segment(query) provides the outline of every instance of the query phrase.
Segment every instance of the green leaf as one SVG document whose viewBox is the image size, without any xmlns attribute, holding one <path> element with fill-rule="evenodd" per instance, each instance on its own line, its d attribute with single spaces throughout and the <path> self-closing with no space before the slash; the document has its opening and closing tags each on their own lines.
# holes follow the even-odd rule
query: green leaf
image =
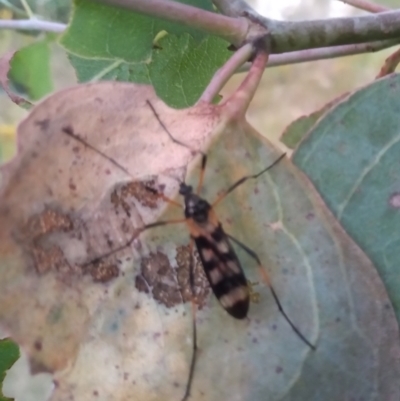
<svg viewBox="0 0 400 401">
<path fill-rule="evenodd" d="M 282 134 L 281 138 L 281 142 L 285 144 L 289 149 L 294 149 L 307 134 L 313 126 L 318 120 L 322 116 L 336 104 L 348 94 L 344 94 L 335 99 L 322 107 L 321 109 L 314 112 L 307 116 L 302 116 L 291 123 L 285 130 Z"/>
<path fill-rule="evenodd" d="M 160 40 L 161 49 L 154 50 L 152 61 L 149 65 L 149 69 L 151 81 L 156 90 L 158 96 L 171 106 L 177 108 L 187 107 L 195 103 L 211 79 L 218 67 L 222 65 L 229 56 L 226 42 L 209 37 L 198 43 L 188 35 L 183 35 L 179 37 L 170 35 Z"/>
<path fill-rule="evenodd" d="M 74 66 L 79 82 L 85 82 L 93 80 L 106 80 L 127 81 L 139 83 L 149 84 L 150 82 L 147 63 L 127 63 L 122 60 L 96 59 L 90 59 L 81 57 L 70 53 L 68 56 L 71 63 Z"/>
<path fill-rule="evenodd" d="M 44 40 L 27 46 L 17 51 L 14 56 L 11 62 L 11 69 L 9 73 L 9 77 L 15 85 L 20 86 L 25 93 L 28 93 L 31 99 L 36 100 L 41 98 L 52 91 L 53 87 L 51 78 L 50 63 L 50 52 L 47 40 Z"/>
<path fill-rule="evenodd" d="M 5 377 L 7 370 L 9 370 L 19 357 L 19 349 L 18 345 L 13 342 L 12 340 L 8 339 L 0 340 L 0 401 L 8 401 L 9 399 L 4 397 L 1 390 L 3 381 Z"/>
<path fill-rule="evenodd" d="M 400 323 L 400 201 L 400 75 L 394 74 L 361 89 L 340 103 L 320 120 L 301 144 L 293 157 L 294 163 L 308 175 L 334 214 L 346 230 L 356 241 L 372 260 L 384 281 Z"/>
<path fill-rule="evenodd" d="M 76 0 L 71 24 L 61 40 L 62 44 L 70 54 L 70 58 L 80 82 L 103 79 L 108 79 L 140 83 L 151 83 L 160 97 L 170 105 L 179 108 L 186 107 L 195 103 L 215 72 L 230 56 L 227 42 L 181 24 L 169 22 L 91 1 Z M 207 0 L 192 0 L 183 2 L 213 12 L 211 2 Z M 158 34 L 165 31 L 166 35 L 154 43 Z"/>
</svg>

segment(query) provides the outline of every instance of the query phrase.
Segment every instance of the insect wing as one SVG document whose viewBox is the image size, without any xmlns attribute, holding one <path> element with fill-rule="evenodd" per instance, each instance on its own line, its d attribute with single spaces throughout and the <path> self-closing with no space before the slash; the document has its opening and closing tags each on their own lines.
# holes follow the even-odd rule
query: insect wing
<svg viewBox="0 0 400 401">
<path fill-rule="evenodd" d="M 236 254 L 221 226 L 217 226 L 211 235 L 212 240 L 202 235 L 194 238 L 195 243 L 208 280 L 215 295 L 225 310 L 232 316 L 238 319 L 242 319 L 246 317 L 249 309 L 249 291 L 246 279 Z"/>
</svg>

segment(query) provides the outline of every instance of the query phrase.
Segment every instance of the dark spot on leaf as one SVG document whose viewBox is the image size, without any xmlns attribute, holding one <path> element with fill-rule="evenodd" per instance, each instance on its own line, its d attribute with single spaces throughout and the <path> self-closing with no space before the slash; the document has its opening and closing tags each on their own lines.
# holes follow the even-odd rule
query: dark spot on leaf
<svg viewBox="0 0 400 401">
<path fill-rule="evenodd" d="M 161 252 L 153 253 L 147 257 L 142 259 L 141 266 L 141 272 L 135 279 L 135 285 L 138 290 L 145 293 L 151 293 L 154 299 L 166 306 L 171 308 L 177 305 L 191 300 L 191 292 L 189 282 L 189 271 L 190 255 L 188 246 L 182 246 L 177 248 L 177 252 L 176 261 L 179 267 L 175 270 L 171 265 L 166 255 Z M 198 256 L 195 256 L 194 271 L 195 293 L 195 298 L 199 308 L 203 307 L 205 299 L 209 292 L 209 286 L 205 276 Z"/>
<path fill-rule="evenodd" d="M 47 130 L 49 125 L 50 121 L 49 119 L 45 119 L 41 120 L 35 121 L 35 125 L 39 126 L 42 131 L 43 131 Z"/>
<path fill-rule="evenodd" d="M 66 260 L 61 249 L 57 246 L 53 245 L 47 247 L 39 245 L 34 245 L 31 250 L 31 254 L 33 258 L 36 270 L 40 274 L 46 273 L 52 269 L 58 270 L 66 264 Z"/>
<path fill-rule="evenodd" d="M 40 236 L 48 234 L 55 231 L 64 231 L 64 232 L 72 230 L 73 226 L 72 222 L 68 215 L 66 215 L 56 210 L 48 208 L 43 211 L 31 217 L 28 222 L 25 228 L 24 232 L 31 238 L 36 238 Z"/>
<path fill-rule="evenodd" d="M 119 276 L 119 269 L 117 265 L 112 263 L 109 263 L 103 260 L 101 260 L 96 262 L 89 265 L 87 269 L 87 273 L 91 275 L 95 282 L 105 283 Z"/>
<path fill-rule="evenodd" d="M 70 135 L 74 135 L 74 131 L 72 127 L 73 126 L 67 125 L 69 126 L 62 127 L 62 131 L 65 133 Z"/>
<path fill-rule="evenodd" d="M 275 371 L 278 375 L 279 374 L 283 371 L 283 368 L 279 366 L 278 365 L 275 369 Z"/>
<path fill-rule="evenodd" d="M 38 340 L 35 340 L 34 345 L 35 350 L 37 351 L 41 351 L 42 349 L 42 341 L 40 339 L 36 339 Z"/>
<path fill-rule="evenodd" d="M 73 181 L 72 182 L 72 177 L 69 181 L 69 188 L 73 191 L 75 191 L 77 188 Z"/>
<path fill-rule="evenodd" d="M 111 202 L 114 206 L 115 210 L 116 209 L 121 206 L 125 212 L 129 216 L 131 216 L 132 198 L 134 198 L 138 201 L 144 206 L 151 208 L 157 208 L 157 204 L 158 198 L 157 193 L 152 193 L 146 189 L 146 187 L 154 185 L 154 180 L 148 181 L 134 181 L 124 185 L 114 190 L 111 195 Z M 115 212 L 118 213 L 118 210 Z"/>
<path fill-rule="evenodd" d="M 176 261 L 178 265 L 177 272 L 178 283 L 179 283 L 181 289 L 184 302 L 189 302 L 191 299 L 191 292 L 189 282 L 190 251 L 190 246 L 181 246 L 177 248 Z M 196 249 L 193 254 L 194 260 L 194 277 L 195 299 L 199 309 L 202 308 L 210 291 L 209 283 L 204 272 L 204 269 L 197 251 Z"/>
<path fill-rule="evenodd" d="M 308 221 L 309 219 L 309 221 L 314 219 L 315 215 L 313 212 L 309 212 L 310 213 L 307 213 L 306 218 Z"/>
</svg>

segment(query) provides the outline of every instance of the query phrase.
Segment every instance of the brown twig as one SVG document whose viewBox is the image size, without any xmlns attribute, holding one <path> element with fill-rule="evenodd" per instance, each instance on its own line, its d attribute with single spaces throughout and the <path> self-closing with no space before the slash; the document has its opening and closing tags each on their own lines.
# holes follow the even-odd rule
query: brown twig
<svg viewBox="0 0 400 401">
<path fill-rule="evenodd" d="M 179 23 L 208 32 L 210 34 L 216 35 L 238 46 L 242 44 L 246 39 L 250 23 L 246 18 L 233 18 L 174 1 L 166 0 L 95 0 L 97 1 L 111 5 L 129 9 L 143 14 L 165 19 Z"/>
<path fill-rule="evenodd" d="M 304 50 L 272 55 L 270 57 L 266 68 L 312 61 L 348 56 L 379 51 L 400 44 L 400 39 L 398 40 L 391 39 L 391 40 L 376 41 L 362 44 L 348 45 L 315 49 Z M 241 72 L 248 71 L 250 67 L 250 63 L 246 63 L 243 67 L 238 70 Z"/>
</svg>

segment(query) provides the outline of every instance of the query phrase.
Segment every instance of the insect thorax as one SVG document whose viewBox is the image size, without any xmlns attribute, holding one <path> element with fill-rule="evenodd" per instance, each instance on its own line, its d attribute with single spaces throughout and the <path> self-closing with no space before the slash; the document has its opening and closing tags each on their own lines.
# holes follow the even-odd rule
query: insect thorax
<svg viewBox="0 0 400 401">
<path fill-rule="evenodd" d="M 191 193 L 186 195 L 184 199 L 185 205 L 185 217 L 192 218 L 195 222 L 200 223 L 205 223 L 208 219 L 209 212 L 211 208 L 210 204 L 206 201 L 195 194 Z"/>
</svg>

